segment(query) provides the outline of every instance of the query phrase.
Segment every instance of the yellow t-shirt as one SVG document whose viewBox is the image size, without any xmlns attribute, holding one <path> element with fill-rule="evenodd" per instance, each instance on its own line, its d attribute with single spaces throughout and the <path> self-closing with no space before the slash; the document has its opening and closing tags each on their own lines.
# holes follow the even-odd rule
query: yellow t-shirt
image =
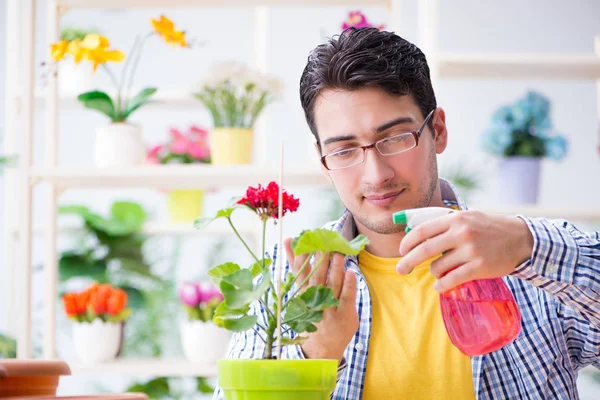
<svg viewBox="0 0 600 400">
<path fill-rule="evenodd" d="M 454 400 L 475 399 L 470 358 L 459 351 L 451 342 L 446 332 L 440 310 L 438 293 L 433 287 L 435 280 L 429 269 L 432 259 L 416 267 L 410 274 L 402 276 L 396 272 L 395 267 L 400 258 L 380 258 L 363 250 L 359 255 L 359 266 L 367 281 L 372 302 L 372 325 L 363 395 L 363 400 L 404 399 L 416 399 L 421 400 L 450 398 Z"/>
</svg>

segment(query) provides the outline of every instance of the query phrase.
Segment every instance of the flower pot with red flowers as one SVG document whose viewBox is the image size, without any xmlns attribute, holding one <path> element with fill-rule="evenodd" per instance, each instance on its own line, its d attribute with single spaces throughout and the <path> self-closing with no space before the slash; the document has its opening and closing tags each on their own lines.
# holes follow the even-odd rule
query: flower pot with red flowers
<svg viewBox="0 0 600 400">
<path fill-rule="evenodd" d="M 226 355 L 229 338 L 229 333 L 226 329 L 216 326 L 212 320 L 216 309 L 223 299 L 222 295 L 213 285 L 205 283 L 193 283 L 185 282 L 179 290 L 179 297 L 186 311 L 186 318 L 180 323 L 180 329 L 182 346 L 185 357 L 191 362 L 209 364 L 214 365 L 218 359 Z"/>
<path fill-rule="evenodd" d="M 155 146 L 147 153 L 147 162 L 154 164 L 206 164 L 211 162 L 211 155 L 208 143 L 208 131 L 193 124 L 185 133 L 175 128 L 170 129 L 171 138 L 169 142 Z M 198 189 L 180 189 L 168 191 L 168 208 L 169 218 L 171 222 L 178 223 L 190 222 L 201 216 L 202 212 L 204 196 L 204 190 Z"/>
<path fill-rule="evenodd" d="M 274 181 L 267 186 L 249 187 L 244 197 L 232 199 L 229 207 L 219 210 L 214 217 L 196 220 L 196 228 L 201 229 L 215 219 L 225 218 L 253 259 L 253 264 L 245 268 L 233 262 L 227 262 L 210 269 L 208 274 L 225 298 L 216 309 L 213 319 L 216 325 L 240 334 L 258 335 L 264 345 L 264 351 L 261 359 L 218 359 L 218 383 L 226 399 L 265 400 L 285 398 L 287 400 L 328 399 L 335 386 L 338 360 L 332 359 L 282 359 L 282 350 L 284 346 L 301 344 L 306 338 L 304 334 L 317 331 L 316 324 L 321 321 L 325 310 L 339 304 L 331 288 L 321 285 L 312 287 L 309 280 L 319 268 L 328 268 L 321 264 L 328 253 L 357 254 L 368 244 L 367 237 L 360 235 L 350 242 L 337 232 L 326 229 L 305 230 L 292 241 L 292 250 L 296 256 L 306 255 L 306 261 L 296 274 L 290 270 L 283 278 L 281 257 L 272 274 L 273 259 L 264 252 L 266 227 L 269 222 L 283 223 L 280 219 L 288 212 L 296 212 L 300 201 L 279 187 Z M 263 226 L 262 254 L 255 254 L 234 226 L 231 214 L 240 209 L 249 210 L 258 216 Z M 264 309 L 267 314 L 259 319 L 256 309 Z"/>
<path fill-rule="evenodd" d="M 113 360 L 119 352 L 122 342 L 124 321 L 128 319 L 131 313 L 131 309 L 127 308 L 127 294 L 123 289 L 115 288 L 108 284 L 94 284 L 81 292 L 68 292 L 63 295 L 63 302 L 66 314 L 73 322 L 72 328 L 73 342 L 80 361 L 85 364 L 93 364 Z"/>
</svg>

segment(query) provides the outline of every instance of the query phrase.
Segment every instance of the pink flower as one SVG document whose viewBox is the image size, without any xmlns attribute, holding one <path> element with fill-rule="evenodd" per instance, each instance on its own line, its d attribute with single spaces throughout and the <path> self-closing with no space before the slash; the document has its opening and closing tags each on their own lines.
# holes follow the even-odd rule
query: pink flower
<svg viewBox="0 0 600 400">
<path fill-rule="evenodd" d="M 214 298 L 218 298 L 223 301 L 223 295 L 219 292 L 217 288 L 212 285 L 209 286 L 199 287 L 199 293 L 200 303 L 206 303 L 213 299 Z"/>
<path fill-rule="evenodd" d="M 342 30 L 344 30 L 351 27 L 360 28 L 374 27 L 375 26 L 368 22 L 366 16 L 362 12 L 358 11 L 350 11 L 347 19 L 342 25 Z M 377 27 L 381 31 L 384 27 L 382 24 Z"/>
<path fill-rule="evenodd" d="M 209 149 L 205 146 L 204 142 L 200 141 L 199 142 L 195 142 L 190 144 L 188 151 L 189 155 L 194 158 L 200 160 L 204 160 L 208 158 L 210 153 Z"/>
<path fill-rule="evenodd" d="M 179 130 L 175 128 L 171 128 L 169 132 L 170 132 L 174 140 L 186 140 L 186 138 Z"/>
<path fill-rule="evenodd" d="M 208 136 L 208 130 L 201 128 L 193 124 L 190 128 L 190 138 L 195 141 L 206 141 L 206 140 Z"/>
<path fill-rule="evenodd" d="M 187 138 L 183 137 L 182 139 L 175 139 L 171 144 L 171 150 L 174 154 L 178 154 L 181 155 L 187 153 L 189 144 L 190 144 L 189 140 Z"/>
<path fill-rule="evenodd" d="M 201 293 L 200 289 L 198 285 L 193 283 L 185 282 L 181 287 L 179 291 L 179 297 L 182 302 L 187 305 L 191 307 L 196 307 L 201 301 Z"/>
</svg>

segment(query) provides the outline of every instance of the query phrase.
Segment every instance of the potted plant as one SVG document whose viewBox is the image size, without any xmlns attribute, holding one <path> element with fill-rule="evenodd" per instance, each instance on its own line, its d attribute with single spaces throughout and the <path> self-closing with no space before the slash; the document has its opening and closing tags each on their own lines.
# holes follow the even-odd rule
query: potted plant
<svg viewBox="0 0 600 400">
<path fill-rule="evenodd" d="M 210 148 L 208 142 L 208 131 L 196 125 L 191 125 L 186 133 L 183 133 L 179 130 L 175 128 L 170 128 L 171 139 L 168 143 L 157 145 L 150 149 L 147 155 L 147 161 L 152 164 L 205 164 L 211 162 L 211 157 Z M 177 189 L 168 192 L 168 203 L 169 217 L 171 222 L 190 222 L 201 216 L 203 206 L 204 194 L 204 190 L 200 189 Z"/>
<path fill-rule="evenodd" d="M 526 95 L 512 104 L 501 107 L 492 115 L 492 123 L 482 136 L 482 145 L 485 151 L 501 158 L 498 171 L 499 186 L 500 190 L 499 199 L 506 204 L 536 203 L 538 199 L 538 193 L 540 174 L 540 165 L 542 158 L 549 157 L 555 160 L 563 159 L 567 151 L 567 142 L 565 138 L 554 131 L 550 117 L 550 101 L 543 95 L 534 91 L 529 91 Z"/>
<path fill-rule="evenodd" d="M 349 11 L 347 19 L 342 23 L 341 29 L 344 30 L 352 27 L 357 28 L 370 28 L 375 27 L 380 30 L 384 29 L 384 25 L 380 25 L 376 26 L 369 22 L 365 14 L 358 10 L 353 11 Z"/>
<path fill-rule="evenodd" d="M 223 301 L 223 296 L 213 285 L 198 283 L 186 282 L 179 288 L 179 296 L 188 317 L 180 323 L 180 331 L 183 350 L 187 359 L 193 362 L 199 362 L 213 365 L 219 358 L 225 357 L 229 340 L 229 333 L 224 329 L 216 326 L 212 321 L 216 308 Z"/>
<path fill-rule="evenodd" d="M 274 101 L 281 91 L 282 83 L 275 77 L 263 74 L 248 67 L 244 63 L 232 62 L 217 64 L 209 73 L 208 78 L 201 83 L 199 89 L 193 94 L 206 108 L 212 116 L 213 126 L 210 137 L 212 163 L 216 165 L 241 164 L 251 163 L 253 144 L 253 128 L 256 120 L 267 105 Z"/>
<path fill-rule="evenodd" d="M 232 199 L 229 207 L 219 210 L 214 217 L 198 219 L 195 224 L 199 230 L 215 219 L 225 218 L 254 261 L 247 269 L 232 262 L 226 262 L 209 270 L 208 274 L 224 296 L 223 302 L 217 307 L 213 320 L 216 325 L 235 332 L 242 332 L 253 328 L 266 345 L 262 360 L 232 359 L 222 359 L 218 361 L 218 380 L 226 399 L 304 399 L 307 394 L 306 386 L 313 388 L 312 398 L 328 399 L 335 385 L 338 360 L 311 359 L 301 360 L 280 359 L 282 346 L 302 343 L 306 338 L 301 334 L 317 331 L 316 323 L 320 322 L 325 309 L 340 304 L 329 287 L 313 286 L 300 293 L 309 284 L 309 280 L 318 269 L 329 267 L 321 264 L 326 253 L 357 254 L 368 244 L 367 238 L 361 235 L 349 242 L 338 232 L 326 229 L 305 230 L 293 240 L 292 247 L 295 255 L 308 254 L 307 261 L 295 275 L 290 271 L 284 278 L 278 279 L 279 266 L 272 272 L 273 259 L 264 252 L 267 222 L 272 221 L 282 223 L 279 218 L 298 209 L 299 200 L 280 188 L 274 181 L 266 187 L 248 187 L 245 197 Z M 232 220 L 232 214 L 240 208 L 244 208 L 256 214 L 263 225 L 262 254 L 258 255 L 253 252 L 239 233 Z M 258 323 L 258 316 L 251 311 L 256 304 L 265 309 L 268 315 L 265 324 Z M 314 260 L 310 273 L 303 281 L 298 280 L 310 260 Z"/>
<path fill-rule="evenodd" d="M 88 68 L 83 68 L 79 65 L 75 63 L 75 59 L 70 62 L 61 62 L 58 66 L 59 87 L 62 93 L 70 96 L 82 91 L 89 91 L 93 90 L 94 82 L 94 75 L 92 70 Z M 87 29 L 71 26 L 67 26 L 61 30 L 59 43 L 66 42 L 66 48 L 68 48 L 70 43 L 77 43 L 83 41 L 85 37 L 91 34 L 102 34 L 98 29 Z M 62 46 L 54 46 L 53 49 L 60 49 Z M 54 53 L 52 54 L 57 56 L 61 53 Z"/>
<path fill-rule="evenodd" d="M 70 41 L 64 39 L 51 45 L 52 58 L 57 62 L 65 59 L 66 56 L 72 56 L 75 64 L 79 64 L 83 60 L 91 62 L 94 73 L 99 66 L 107 73 L 114 86 L 113 96 L 104 91 L 96 90 L 83 93 L 78 96 L 78 100 L 87 108 L 95 110 L 109 118 L 111 124 L 97 130 L 94 156 L 96 165 L 100 167 L 112 167 L 136 165 L 142 163 L 146 154 L 146 149 L 142 138 L 140 126 L 129 121 L 132 114 L 141 107 L 150 102 L 151 97 L 157 92 L 156 88 L 148 87 L 141 90 L 135 96 L 131 95 L 132 87 L 143 46 L 150 37 L 159 36 L 167 43 L 177 47 L 188 47 L 185 36 L 185 32 L 176 30 L 172 21 L 163 15 L 158 19 L 152 19 L 153 31 L 137 37 L 128 58 L 123 52 L 111 48 L 109 40 L 105 37 L 96 33 L 88 34 L 82 40 L 78 39 Z M 124 60 L 125 62 L 120 79 L 107 65 L 110 62 L 120 62 Z"/>
<path fill-rule="evenodd" d="M 116 357 L 120 349 L 123 332 L 123 323 L 131 314 L 131 308 L 126 308 L 127 302 L 127 294 L 123 289 L 115 288 L 109 284 L 99 284 L 95 283 L 83 291 L 79 292 L 67 292 L 62 297 L 65 313 L 73 322 L 72 329 L 74 346 L 82 363 L 91 364 L 112 360 Z"/>
</svg>

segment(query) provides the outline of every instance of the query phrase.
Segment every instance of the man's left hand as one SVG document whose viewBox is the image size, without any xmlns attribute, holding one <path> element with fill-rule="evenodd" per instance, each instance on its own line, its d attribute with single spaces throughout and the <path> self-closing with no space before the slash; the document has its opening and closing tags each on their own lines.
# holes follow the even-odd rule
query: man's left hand
<svg viewBox="0 0 600 400">
<path fill-rule="evenodd" d="M 407 274 L 416 266 L 433 257 L 444 254 L 431 264 L 431 273 L 438 280 L 434 286 L 437 291 L 444 292 L 468 281 L 506 276 L 514 271 L 516 267 L 531 257 L 533 246 L 533 238 L 526 223 L 521 218 L 487 214 L 479 211 L 459 211 L 421 224 L 410 231 L 400 243 L 400 253 L 403 257 L 396 267 L 399 274 Z"/>
</svg>

